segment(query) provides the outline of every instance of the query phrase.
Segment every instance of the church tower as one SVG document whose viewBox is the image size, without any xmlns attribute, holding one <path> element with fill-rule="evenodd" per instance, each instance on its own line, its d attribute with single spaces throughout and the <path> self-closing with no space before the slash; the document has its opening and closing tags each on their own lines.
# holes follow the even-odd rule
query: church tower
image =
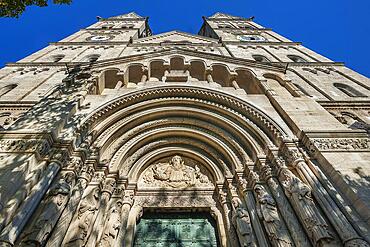
<svg viewBox="0 0 370 247">
<path fill-rule="evenodd" d="M 10 63 L 0 70 L 0 246 L 135 246 L 207 246 L 211 247 L 276 246 L 351 246 L 370 247 L 370 192 L 369 187 L 370 163 L 370 80 L 346 67 L 343 63 L 333 61 L 256 23 L 253 17 L 246 18 L 220 13 L 205 18 L 198 35 L 175 31 L 153 35 L 146 18 L 130 13 L 108 18 L 97 17 L 97 22 L 15 63 Z"/>
</svg>

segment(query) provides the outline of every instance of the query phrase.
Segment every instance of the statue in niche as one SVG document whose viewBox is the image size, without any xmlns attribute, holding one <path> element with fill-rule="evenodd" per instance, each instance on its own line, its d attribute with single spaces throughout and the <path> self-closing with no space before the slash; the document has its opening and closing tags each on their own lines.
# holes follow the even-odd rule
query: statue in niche
<svg viewBox="0 0 370 247">
<path fill-rule="evenodd" d="M 256 185 L 254 189 L 256 193 L 257 197 L 257 213 L 259 217 L 263 222 L 267 231 L 269 238 L 273 244 L 273 246 L 285 247 L 286 246 L 293 246 L 293 245 L 286 229 L 283 223 L 280 219 L 276 205 L 275 201 L 267 192 L 265 188 L 261 185 Z"/>
<path fill-rule="evenodd" d="M 121 212 L 123 204 L 121 200 L 117 201 L 115 205 L 112 206 L 110 210 L 110 214 L 107 216 L 109 217 L 105 227 L 105 231 L 102 237 L 102 239 L 99 245 L 99 247 L 109 247 L 114 245 L 114 241 L 116 238 L 118 234 L 119 229 L 121 226 Z"/>
<path fill-rule="evenodd" d="M 329 243 L 333 241 L 333 237 L 331 233 L 328 229 L 328 226 L 323 217 L 322 217 L 311 196 L 311 189 L 305 184 L 288 169 L 283 169 L 280 175 L 283 182 L 282 183 L 288 197 L 290 198 L 293 205 L 296 209 L 296 211 L 301 217 L 306 228 L 309 232 L 310 237 L 312 238 L 317 246 L 322 246 Z"/>
<path fill-rule="evenodd" d="M 31 228 L 29 232 L 27 232 L 20 246 L 43 246 L 54 227 L 62 212 L 70 196 L 71 189 L 75 176 L 74 172 L 68 172 L 50 189 L 47 195 L 42 209 L 42 213 L 35 219 L 35 223 Z"/>
<path fill-rule="evenodd" d="M 240 199 L 238 198 L 233 198 L 232 202 L 233 206 L 232 218 L 232 222 L 237 232 L 237 233 L 241 247 L 246 247 L 255 246 L 253 239 L 253 238 L 252 228 L 250 218 L 248 211 L 244 208 L 243 207 Z"/>
<path fill-rule="evenodd" d="M 69 230 L 72 232 L 72 237 L 70 237 L 65 246 L 85 246 L 89 232 L 90 225 L 93 223 L 94 217 L 98 209 L 99 192 L 101 191 L 96 187 L 83 199 L 78 210 L 77 218 L 74 224 L 72 224 Z"/>
<path fill-rule="evenodd" d="M 175 188 L 183 187 L 202 186 L 210 186 L 211 183 L 208 177 L 202 173 L 200 169 L 196 164 L 194 168 L 184 164 L 184 161 L 180 155 L 174 155 L 169 163 L 158 163 L 151 166 L 144 172 L 143 178 L 143 182 L 151 186 L 167 186 Z"/>
</svg>

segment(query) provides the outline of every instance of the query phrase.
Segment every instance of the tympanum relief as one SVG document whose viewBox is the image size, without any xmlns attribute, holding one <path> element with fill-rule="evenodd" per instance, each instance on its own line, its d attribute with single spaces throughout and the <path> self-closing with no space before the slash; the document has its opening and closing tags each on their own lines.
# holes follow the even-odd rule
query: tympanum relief
<svg viewBox="0 0 370 247">
<path fill-rule="evenodd" d="M 213 186 L 208 172 L 200 165 L 197 162 L 190 159 L 185 159 L 178 155 L 174 155 L 167 163 L 165 159 L 160 161 L 149 166 L 143 173 L 139 181 L 139 187 L 175 188 L 208 187 Z"/>
</svg>

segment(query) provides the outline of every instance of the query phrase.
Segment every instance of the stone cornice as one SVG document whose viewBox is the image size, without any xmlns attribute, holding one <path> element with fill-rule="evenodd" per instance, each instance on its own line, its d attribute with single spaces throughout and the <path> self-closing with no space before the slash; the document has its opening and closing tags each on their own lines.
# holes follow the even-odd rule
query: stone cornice
<svg viewBox="0 0 370 247">
<path fill-rule="evenodd" d="M 274 42 L 256 41 L 231 41 L 223 40 L 223 43 L 227 44 L 231 44 L 242 45 L 242 44 L 251 45 L 251 44 L 254 45 L 258 44 L 263 45 L 300 45 L 303 43 L 299 42 Z"/>
<path fill-rule="evenodd" d="M 84 45 L 90 46 L 93 45 L 124 45 L 129 43 L 129 41 L 102 41 L 96 42 L 90 41 L 78 42 L 74 42 L 70 41 L 72 42 L 50 42 L 49 45 Z"/>
<path fill-rule="evenodd" d="M 363 100 L 359 101 L 317 101 L 317 102 L 326 109 L 349 109 L 369 109 L 370 107 L 370 100 Z"/>
<path fill-rule="evenodd" d="M 134 18 L 117 18 L 112 17 L 108 18 L 103 18 L 99 19 L 99 22 L 114 21 L 134 21 L 132 22 L 139 21 L 146 21 L 148 17 Z"/>
</svg>

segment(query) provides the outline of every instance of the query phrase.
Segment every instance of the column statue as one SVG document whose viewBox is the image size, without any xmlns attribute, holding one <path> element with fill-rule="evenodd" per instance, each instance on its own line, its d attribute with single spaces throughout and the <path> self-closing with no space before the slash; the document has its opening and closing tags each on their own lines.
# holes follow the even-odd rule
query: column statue
<svg viewBox="0 0 370 247">
<path fill-rule="evenodd" d="M 65 246 L 84 246 L 87 240 L 90 230 L 91 226 L 94 221 L 94 218 L 98 208 L 99 193 L 100 191 L 98 187 L 96 187 L 83 199 L 77 212 L 77 217 L 76 221 L 72 222 L 72 223 L 69 229 L 70 235 L 69 239 L 67 234 L 67 240 Z"/>
<path fill-rule="evenodd" d="M 281 220 L 277 209 L 275 200 L 268 193 L 262 185 L 258 184 L 254 186 L 254 190 L 257 196 L 257 213 L 260 219 L 262 220 L 270 240 L 273 246 L 283 247 L 294 246 L 291 240 L 288 232 L 282 220 Z"/>
<path fill-rule="evenodd" d="M 71 188 L 74 182 L 75 176 L 74 172 L 68 172 L 50 189 L 43 204 L 42 211 L 40 215 L 35 219 L 34 223 L 26 233 L 22 241 L 21 246 L 45 246 L 46 241 L 54 227 L 61 214 L 67 203 L 71 193 Z"/>
<path fill-rule="evenodd" d="M 240 199 L 238 198 L 233 198 L 232 202 L 233 206 L 232 221 L 233 224 L 236 229 L 240 244 L 242 247 L 246 247 L 255 246 L 254 244 L 253 237 L 253 233 L 249 214 L 247 210 L 243 207 Z"/>
</svg>

